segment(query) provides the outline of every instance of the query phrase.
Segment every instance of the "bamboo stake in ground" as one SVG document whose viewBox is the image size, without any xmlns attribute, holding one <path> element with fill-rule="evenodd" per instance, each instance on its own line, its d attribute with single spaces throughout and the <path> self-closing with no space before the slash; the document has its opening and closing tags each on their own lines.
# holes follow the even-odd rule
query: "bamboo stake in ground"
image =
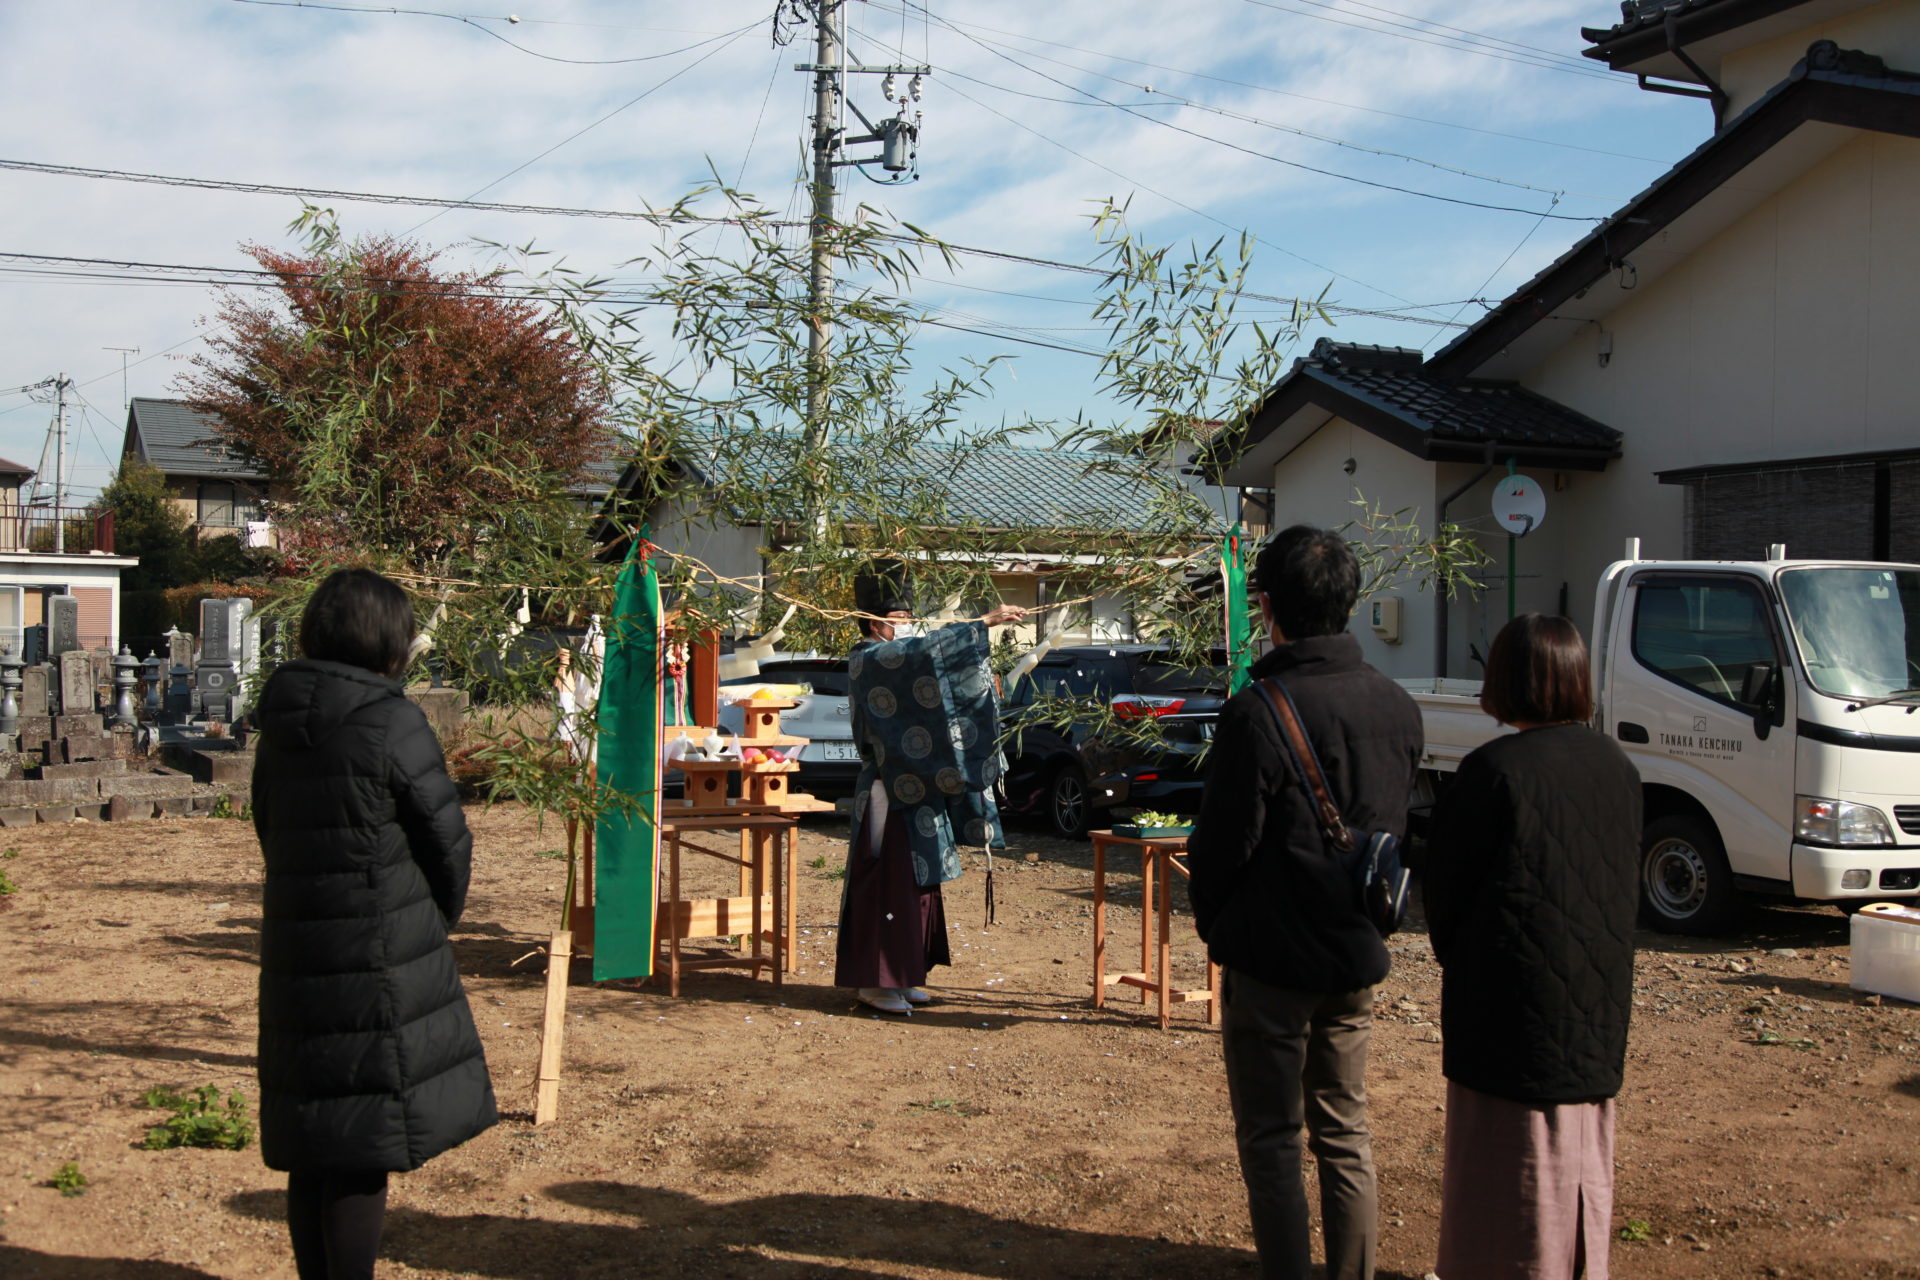
<svg viewBox="0 0 1920 1280">
<path fill-rule="evenodd" d="M 538 1126 L 556 1120 L 568 980 L 572 951 L 572 932 L 562 931 L 554 934 L 548 948 L 549 961 L 545 1006 L 537 1080 L 534 1123 Z"/>
</svg>

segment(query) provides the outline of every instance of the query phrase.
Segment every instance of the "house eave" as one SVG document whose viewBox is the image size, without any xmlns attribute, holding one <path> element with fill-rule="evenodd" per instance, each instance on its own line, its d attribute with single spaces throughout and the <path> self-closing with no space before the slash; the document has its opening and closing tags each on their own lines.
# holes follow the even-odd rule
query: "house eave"
<svg viewBox="0 0 1920 1280">
<path fill-rule="evenodd" d="M 1528 362 L 1524 358 L 1504 359 L 1538 327 L 1553 321 L 1565 321 L 1546 338 L 1529 344 L 1525 355 L 1539 355 L 1611 309 L 1631 286 L 1623 285 L 1588 301 L 1585 295 L 1612 272 L 1629 270 L 1632 254 L 1712 200 L 1707 214 L 1714 226 L 1727 225 L 1778 190 L 1789 178 L 1775 174 L 1768 181 L 1739 184 L 1735 180 L 1810 125 L 1920 137 L 1920 78 L 1894 72 L 1872 76 L 1856 70 L 1860 58 L 1823 41 L 1815 45 L 1791 75 L 1504 301 L 1431 358 L 1429 368 L 1450 377 L 1485 376 L 1491 363 L 1501 361 L 1499 373 L 1510 377 Z M 1794 177 L 1846 139 L 1817 133 L 1803 138 L 1808 157 L 1792 156 Z"/>
<path fill-rule="evenodd" d="M 1870 0 L 1723 0 L 1719 3 L 1672 16 L 1672 38 L 1699 64 L 1713 65 L 1727 51 L 1802 30 L 1832 15 L 1861 7 Z M 1581 54 L 1618 72 L 1699 83 L 1693 70 L 1671 52 L 1666 22 L 1644 24 L 1612 36 L 1609 30 L 1582 29 L 1593 45 Z"/>
</svg>

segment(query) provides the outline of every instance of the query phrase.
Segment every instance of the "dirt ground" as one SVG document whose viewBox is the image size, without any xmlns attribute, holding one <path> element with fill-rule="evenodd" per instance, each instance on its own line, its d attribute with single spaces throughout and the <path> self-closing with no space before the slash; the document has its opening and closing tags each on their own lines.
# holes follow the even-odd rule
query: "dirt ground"
<svg viewBox="0 0 1920 1280">
<path fill-rule="evenodd" d="M 593 986 L 575 963 L 560 1121 L 530 1124 L 545 962 L 528 956 L 555 926 L 564 878 L 558 827 L 509 807 L 471 813 L 478 837 L 475 890 L 455 944 L 506 1116 L 491 1132 L 394 1182 L 383 1275 L 414 1277 L 1245 1277 L 1255 1274 L 1215 1031 L 1191 1005 L 1162 1033 L 1134 1002 L 1092 1010 L 1089 848 L 1017 830 L 998 879 L 999 923 L 983 929 L 980 866 L 948 891 L 955 967 L 938 975 L 938 1002 L 906 1020 L 871 1015 L 829 984 L 844 823 L 811 824 L 800 837 L 801 974 L 781 988 L 718 971 L 691 976 L 678 1000 L 653 987 Z M 283 1238 L 281 1182 L 248 1151 L 143 1150 L 145 1088 L 214 1084 L 253 1096 L 254 978 L 261 871 L 248 824 L 211 819 L 20 828 L 0 835 L 0 867 L 19 888 L 0 904 L 0 1276 L 154 1280 L 293 1275 Z M 1642 936 L 1634 1028 L 1619 1121 L 1616 1227 L 1616 1276 L 1920 1277 L 1920 1010 L 1848 990 L 1847 922 L 1829 908 L 1753 909 L 1736 936 L 1706 942 Z M 1437 970 L 1418 927 L 1394 940 L 1395 971 L 1380 989 L 1369 1087 L 1382 1194 L 1381 1274 L 1419 1278 L 1434 1259 L 1442 1126 Z M 1137 934 L 1138 874 L 1121 869 L 1113 898 L 1116 957 Z M 1202 953 L 1181 918 L 1177 959 L 1198 986 Z M 70 1198 L 44 1184 L 68 1160 L 90 1181 Z"/>
</svg>

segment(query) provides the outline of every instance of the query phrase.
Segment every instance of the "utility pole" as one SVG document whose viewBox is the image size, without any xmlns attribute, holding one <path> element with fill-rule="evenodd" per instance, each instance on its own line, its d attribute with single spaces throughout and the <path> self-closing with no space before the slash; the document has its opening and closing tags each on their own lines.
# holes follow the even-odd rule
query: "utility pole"
<svg viewBox="0 0 1920 1280">
<path fill-rule="evenodd" d="M 808 359 L 809 363 L 806 444 L 810 455 L 815 455 L 827 444 L 828 388 L 831 357 L 831 308 L 834 280 L 830 238 L 835 218 L 835 161 L 839 146 L 839 104 L 843 94 L 845 73 L 844 0 L 815 0 L 816 49 L 813 66 L 814 80 L 812 211 L 809 224 L 810 250 Z M 814 512 L 816 524 L 823 518 L 823 512 Z"/>
<path fill-rule="evenodd" d="M 65 449 L 67 422 L 67 394 L 73 385 L 62 371 L 55 379 L 56 409 L 55 426 L 56 448 L 54 510 L 54 551 L 62 554 L 65 549 L 66 466 Z"/>
<path fill-rule="evenodd" d="M 815 31 L 815 60 L 795 66 L 814 75 L 814 108 L 812 120 L 812 206 L 809 224 L 808 378 L 805 435 L 809 471 L 823 467 L 822 454 L 829 442 L 830 394 L 832 358 L 834 275 L 832 240 L 836 224 L 835 169 L 847 165 L 879 165 L 888 173 L 916 178 L 914 145 L 919 131 L 920 112 L 907 119 L 909 104 L 920 99 L 922 78 L 932 70 L 927 66 L 847 66 L 845 31 L 845 0 L 812 0 Z M 876 126 L 845 95 L 848 72 L 885 75 L 884 93 L 898 114 Z M 810 476 L 807 496 L 809 536 L 818 539 L 825 536 L 828 520 L 826 499 L 817 482 Z M 861 159 L 842 156 L 844 144 L 880 142 L 882 154 Z M 842 107 L 850 107 L 869 131 L 857 137 L 843 137 Z M 894 100 L 895 76 L 903 74 L 913 77 L 907 96 Z"/>
</svg>

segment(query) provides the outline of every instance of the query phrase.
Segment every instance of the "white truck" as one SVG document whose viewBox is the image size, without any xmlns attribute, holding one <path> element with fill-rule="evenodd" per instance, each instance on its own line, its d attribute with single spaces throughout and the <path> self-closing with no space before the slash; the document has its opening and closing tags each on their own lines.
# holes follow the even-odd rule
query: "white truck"
<svg viewBox="0 0 1920 1280">
<path fill-rule="evenodd" d="M 1607 567 L 1598 584 L 1590 644 L 1597 728 L 1616 739 L 1638 768 L 1644 787 L 1641 894 L 1644 922 L 1666 932 L 1708 934 L 1727 926 L 1741 892 L 1835 902 L 1844 909 L 1920 893 L 1920 565 L 1788 559 L 1777 546 L 1766 561 L 1647 561 L 1630 539 L 1626 558 Z M 1437 789 L 1471 749 L 1505 731 L 1478 707 L 1478 681 L 1402 681 L 1421 706 L 1427 731 L 1422 785 Z"/>
</svg>

